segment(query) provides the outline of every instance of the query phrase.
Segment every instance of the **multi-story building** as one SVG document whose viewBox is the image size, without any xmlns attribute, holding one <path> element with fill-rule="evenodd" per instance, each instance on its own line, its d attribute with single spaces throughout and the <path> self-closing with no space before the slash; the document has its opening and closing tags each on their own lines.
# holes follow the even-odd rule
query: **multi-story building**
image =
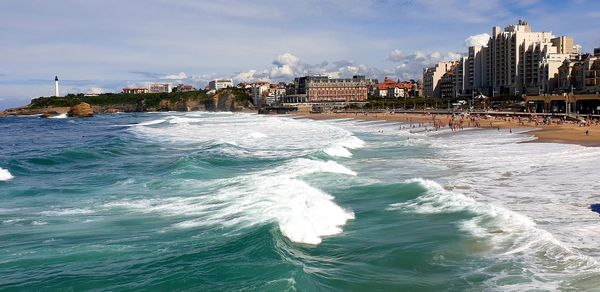
<svg viewBox="0 0 600 292">
<path fill-rule="evenodd" d="M 576 54 L 577 50 L 573 45 L 573 38 L 565 36 L 555 38 L 551 32 L 532 32 L 530 25 L 525 21 L 520 20 L 518 24 L 509 26 L 503 30 L 498 27 L 494 27 L 492 36 L 488 43 L 488 72 L 491 86 L 495 93 L 516 95 L 523 94 L 538 94 L 542 92 L 551 92 L 558 84 L 557 80 L 558 68 L 564 60 L 569 58 L 572 54 Z"/>
<path fill-rule="evenodd" d="M 564 60 L 558 70 L 558 89 L 564 92 L 574 92 L 595 93 L 600 91 L 600 48 L 594 49 L 595 55 L 585 54 L 581 55 L 575 58 Z"/>
<path fill-rule="evenodd" d="M 362 101 L 366 101 L 368 97 L 368 80 L 363 76 L 355 76 L 352 78 L 341 78 L 331 79 L 326 76 L 307 76 L 303 77 L 295 78 L 294 83 L 295 90 L 295 95 L 305 95 L 308 102 L 339 102 Z"/>
<path fill-rule="evenodd" d="M 584 90 L 587 92 L 600 92 L 600 49 L 594 49 L 595 54 L 594 57 L 587 58 L 583 63 L 583 70 Z"/>
<path fill-rule="evenodd" d="M 175 91 L 180 92 L 186 92 L 195 91 L 196 89 L 191 85 L 182 84 L 178 84 L 175 88 Z"/>
<path fill-rule="evenodd" d="M 465 65 L 465 89 L 467 94 L 486 92 L 489 92 L 489 84 L 490 84 L 488 72 L 488 48 L 483 46 L 473 46 L 469 48 L 466 67 Z"/>
<path fill-rule="evenodd" d="M 453 66 L 453 96 L 468 95 L 479 93 L 488 94 L 512 95 L 550 93 L 558 89 L 561 85 L 559 68 L 565 60 L 574 58 L 579 52 L 571 37 L 566 36 L 554 37 L 551 32 L 533 32 L 529 24 L 525 21 L 520 20 L 517 25 L 511 25 L 503 29 L 499 27 L 494 27 L 487 46 L 474 46 L 469 48 L 468 56 L 457 61 L 458 68 L 454 62 L 442 62 L 433 67 L 424 69 L 423 80 L 424 92 L 426 96 L 441 97 L 441 79 L 449 70 L 448 66 Z M 450 80 L 445 78 L 445 97 L 449 91 Z"/>
<path fill-rule="evenodd" d="M 440 92 L 440 98 L 445 98 L 454 97 L 455 92 L 454 91 L 454 71 L 455 70 L 451 69 L 445 73 L 441 78 L 439 82 Z"/>
<path fill-rule="evenodd" d="M 455 62 L 452 68 L 452 76 L 453 74 L 452 83 L 452 93 L 451 97 L 456 97 L 470 95 L 472 91 L 468 84 L 468 68 L 469 62 L 468 57 L 462 57 L 459 61 Z"/>
<path fill-rule="evenodd" d="M 451 70 L 455 63 L 454 60 L 450 62 L 441 62 L 437 64 L 433 67 L 425 68 L 423 72 L 423 85 L 424 95 L 427 97 L 434 97 L 441 98 L 441 79 L 447 72 Z"/>
<path fill-rule="evenodd" d="M 209 90 L 215 92 L 221 89 L 232 87 L 233 87 L 233 81 L 230 79 L 218 79 L 209 82 L 208 87 Z"/>
<path fill-rule="evenodd" d="M 125 94 L 140 94 L 149 93 L 149 90 L 146 88 L 123 88 L 122 91 Z"/>
<path fill-rule="evenodd" d="M 377 84 L 377 86 L 374 95 L 378 97 L 385 98 L 399 98 L 408 97 L 410 92 L 414 89 L 414 84 L 410 82 L 398 82 L 393 80 L 386 77 L 383 82 Z"/>
<path fill-rule="evenodd" d="M 149 92 L 152 93 L 171 93 L 172 91 L 172 87 L 171 83 L 150 83 L 148 86 Z"/>
</svg>

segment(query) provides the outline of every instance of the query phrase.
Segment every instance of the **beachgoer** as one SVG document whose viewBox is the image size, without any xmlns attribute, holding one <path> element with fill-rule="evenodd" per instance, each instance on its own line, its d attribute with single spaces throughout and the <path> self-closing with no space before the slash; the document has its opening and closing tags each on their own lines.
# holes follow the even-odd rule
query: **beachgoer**
<svg viewBox="0 0 600 292">
<path fill-rule="evenodd" d="M 589 134 L 589 130 L 585 130 L 587 131 L 585 133 L 587 137 Z"/>
</svg>

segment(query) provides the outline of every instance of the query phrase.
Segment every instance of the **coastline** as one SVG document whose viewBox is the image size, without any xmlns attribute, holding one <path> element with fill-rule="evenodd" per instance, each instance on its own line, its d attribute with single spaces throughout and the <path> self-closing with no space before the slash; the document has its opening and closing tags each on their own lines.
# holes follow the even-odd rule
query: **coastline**
<svg viewBox="0 0 600 292">
<path fill-rule="evenodd" d="M 537 139 L 523 143 L 550 143 L 573 144 L 589 147 L 600 147 L 600 125 L 593 124 L 585 126 L 581 126 L 573 123 L 553 124 L 548 125 L 533 121 L 519 120 L 509 117 L 490 117 L 478 119 L 479 128 L 496 129 L 500 131 L 512 131 L 512 129 L 523 128 L 532 129 L 526 133 L 533 136 Z M 318 113 L 298 112 L 293 115 L 315 120 L 342 119 L 378 120 L 382 121 L 426 123 L 432 127 L 434 119 L 437 123 L 442 123 L 448 129 L 448 122 L 451 116 L 447 114 L 398 113 Z M 586 129 L 590 135 L 586 135 Z M 464 126 L 469 127 L 466 123 Z"/>
</svg>

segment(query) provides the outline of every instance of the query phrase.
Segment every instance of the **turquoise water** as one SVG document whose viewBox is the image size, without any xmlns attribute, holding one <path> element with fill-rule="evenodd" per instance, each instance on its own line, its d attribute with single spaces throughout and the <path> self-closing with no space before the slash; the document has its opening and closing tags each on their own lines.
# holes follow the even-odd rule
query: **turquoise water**
<svg viewBox="0 0 600 292">
<path fill-rule="evenodd" d="M 0 118 L 0 288 L 12 290 L 257 290 L 262 291 L 377 290 L 405 291 L 558 290 L 597 290 L 600 285 L 599 245 L 600 218 L 588 209 L 590 204 L 598 203 L 600 149 L 573 145 L 520 143 L 534 139 L 527 135 L 485 130 L 421 132 L 407 124 L 348 120 L 314 121 L 290 117 L 224 113 L 149 113 L 104 115 L 88 119 L 42 119 L 35 117 Z"/>
</svg>

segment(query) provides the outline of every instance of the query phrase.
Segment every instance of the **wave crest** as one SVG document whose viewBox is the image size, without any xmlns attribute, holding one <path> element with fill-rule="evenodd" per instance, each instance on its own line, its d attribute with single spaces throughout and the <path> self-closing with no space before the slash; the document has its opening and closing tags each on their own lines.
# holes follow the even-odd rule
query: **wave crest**
<svg viewBox="0 0 600 292">
<path fill-rule="evenodd" d="M 187 218 L 173 226 L 177 228 L 189 228 L 218 225 L 233 227 L 246 227 L 273 222 L 277 223 L 282 234 L 294 242 L 316 245 L 322 241 L 322 237 L 341 233 L 343 224 L 354 218 L 354 213 L 344 209 L 335 203 L 334 197 L 304 182 L 300 177 L 315 173 L 328 173 L 355 176 L 355 172 L 333 161 L 322 161 L 306 159 L 295 159 L 281 166 L 272 169 L 234 178 L 218 180 L 211 182 L 217 192 L 200 196 L 149 199 L 136 201 L 129 200 L 114 202 L 104 205 L 108 208 L 120 207 L 146 213 L 155 212 L 165 216 L 178 216 Z"/>
<path fill-rule="evenodd" d="M 7 181 L 13 179 L 14 177 L 8 170 L 1 168 L 0 169 L 0 181 Z"/>
</svg>

